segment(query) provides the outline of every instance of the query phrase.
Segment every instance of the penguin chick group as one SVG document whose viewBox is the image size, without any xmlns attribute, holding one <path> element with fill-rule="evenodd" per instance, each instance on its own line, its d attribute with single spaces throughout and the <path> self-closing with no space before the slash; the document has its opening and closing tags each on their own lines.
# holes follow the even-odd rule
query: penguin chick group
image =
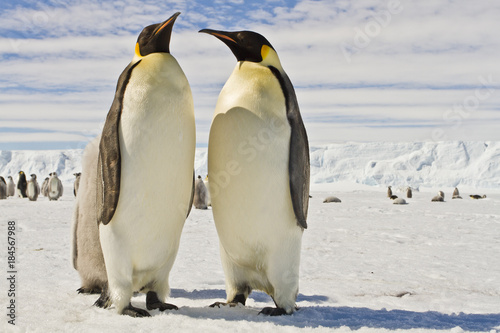
<svg viewBox="0 0 500 333">
<path fill-rule="evenodd" d="M 94 246 L 93 258 L 98 258 L 101 251 L 103 264 L 99 279 L 81 275 L 84 291 L 102 290 L 96 306 L 107 308 L 113 305 L 118 313 L 136 317 L 150 316 L 148 310 L 170 310 L 178 307 L 165 302 L 169 289 L 168 277 L 177 253 L 182 228 L 192 205 L 203 210 L 211 203 L 221 248 L 221 258 L 226 280 L 226 302 L 215 302 L 212 306 L 244 304 L 253 289 L 263 290 L 271 296 L 276 306 L 262 309 L 261 313 L 269 315 L 290 314 L 296 310 L 295 302 L 298 294 L 301 239 L 307 224 L 310 169 L 308 141 L 292 83 L 282 67 L 276 51 L 266 38 L 252 31 L 231 32 L 207 29 L 199 31 L 218 38 L 232 51 L 238 63 L 222 89 L 218 99 L 210 131 L 208 152 L 209 190 L 200 177 L 194 179 L 195 128 L 193 102 L 189 84 L 177 61 L 170 53 L 169 43 L 174 22 L 180 13 L 176 13 L 167 20 L 144 28 L 137 39 L 134 57 L 119 77 L 114 99 L 105 122 L 96 153 L 85 162 L 97 171 L 95 175 L 83 173 L 75 211 L 73 237 L 73 262 L 77 270 L 88 271 L 92 260 L 84 250 L 90 245 L 80 239 L 98 238 L 101 250 Z M 146 293 L 146 310 L 131 305 L 131 298 L 136 291 Z M 160 180 L 153 175 L 164 174 Z M 101 278 L 105 270 L 106 280 Z"/>
</svg>

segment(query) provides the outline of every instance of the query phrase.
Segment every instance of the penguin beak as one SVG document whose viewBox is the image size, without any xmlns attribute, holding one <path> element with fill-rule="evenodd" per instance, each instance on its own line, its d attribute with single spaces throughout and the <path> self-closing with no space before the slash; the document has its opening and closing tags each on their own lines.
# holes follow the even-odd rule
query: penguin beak
<svg viewBox="0 0 500 333">
<path fill-rule="evenodd" d="M 153 33 L 153 37 L 159 34 L 164 35 L 164 34 L 168 34 L 168 38 L 170 39 L 171 32 L 173 27 L 173 25 L 177 17 L 182 13 L 178 12 L 174 13 L 170 18 L 158 25 L 158 26 Z"/>
<path fill-rule="evenodd" d="M 239 43 L 232 37 L 229 35 L 234 34 L 230 32 L 220 31 L 209 29 L 203 29 L 198 32 L 200 33 L 206 33 L 212 35 L 216 37 L 225 43 L 230 42 L 237 44 Z"/>
<path fill-rule="evenodd" d="M 231 32 L 221 31 L 209 29 L 203 29 L 198 32 L 202 33 L 206 33 L 212 35 L 216 37 L 227 45 L 236 57 L 238 61 L 245 61 L 248 55 L 248 52 L 241 47 L 240 39 L 237 32 Z"/>
</svg>

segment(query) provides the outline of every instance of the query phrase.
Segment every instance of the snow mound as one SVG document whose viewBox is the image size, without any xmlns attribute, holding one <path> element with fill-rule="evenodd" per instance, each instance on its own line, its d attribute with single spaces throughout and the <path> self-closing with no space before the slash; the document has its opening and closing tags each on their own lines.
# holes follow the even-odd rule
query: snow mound
<svg viewBox="0 0 500 333">
<path fill-rule="evenodd" d="M 326 183 L 346 181 L 373 186 L 420 187 L 445 187 L 466 186 L 480 188 L 497 188 L 500 183 L 500 142 L 442 142 L 388 143 L 382 142 L 333 144 L 321 147 L 311 147 L 311 183 Z"/>
<path fill-rule="evenodd" d="M 311 147 L 311 184 L 348 182 L 374 186 L 392 186 L 402 188 L 410 186 L 416 189 L 420 187 L 446 187 L 465 186 L 479 188 L 498 188 L 500 181 L 500 142 L 471 142 L 456 141 L 452 142 L 414 142 L 394 143 L 382 142 L 360 143 L 342 143 Z M 17 181 L 17 173 L 22 170 L 29 175 L 35 172 L 40 180 L 46 177 L 52 172 L 57 172 L 61 180 L 67 184 L 74 180 L 73 173 L 81 171 L 82 149 L 60 151 L 0 151 L 0 175 L 6 177 L 10 175 Z M 207 176 L 207 148 L 197 148 L 194 167 L 196 175 Z"/>
</svg>

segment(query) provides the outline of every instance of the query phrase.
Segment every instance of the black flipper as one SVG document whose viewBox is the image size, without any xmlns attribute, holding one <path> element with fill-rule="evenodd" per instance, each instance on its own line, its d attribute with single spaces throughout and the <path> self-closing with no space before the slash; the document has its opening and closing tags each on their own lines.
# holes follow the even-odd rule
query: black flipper
<svg viewBox="0 0 500 333">
<path fill-rule="evenodd" d="M 98 223 L 108 224 L 114 215 L 116 207 L 118 203 L 120 190 L 121 160 L 119 138 L 119 125 L 123 104 L 123 99 L 127 85 L 133 69 L 140 61 L 129 64 L 121 74 L 118 81 L 113 103 L 108 113 L 103 129 L 99 147 L 99 151 L 97 177 L 97 196 L 96 201 Z"/>
<path fill-rule="evenodd" d="M 297 100 L 293 86 L 290 80 L 286 74 L 271 66 L 270 69 L 279 82 L 285 97 L 287 117 L 291 130 L 289 158 L 289 178 L 292 203 L 297 222 L 299 226 L 305 229 L 307 228 L 307 217 L 309 197 L 310 169 L 310 165 L 309 148 L 307 134 L 301 116 Z"/>
</svg>

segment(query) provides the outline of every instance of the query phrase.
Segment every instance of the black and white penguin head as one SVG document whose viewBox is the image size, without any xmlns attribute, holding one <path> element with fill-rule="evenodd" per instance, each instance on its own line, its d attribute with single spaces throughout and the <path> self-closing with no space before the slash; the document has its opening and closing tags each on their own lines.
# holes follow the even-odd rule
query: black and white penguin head
<svg viewBox="0 0 500 333">
<path fill-rule="evenodd" d="M 229 47 L 239 62 L 244 61 L 259 63 L 265 66 L 272 66 L 280 70 L 282 70 L 279 58 L 274 48 L 264 36 L 252 31 L 241 31 L 231 32 L 208 29 L 203 29 L 198 32 L 206 33 L 215 36 Z"/>
<path fill-rule="evenodd" d="M 10 180 L 13 180 L 12 176 L 8 176 L 9 181 Z"/>
<path fill-rule="evenodd" d="M 36 178 L 36 174 L 31 174 L 31 178 L 32 180 L 36 180 L 37 176 Z"/>
<path fill-rule="evenodd" d="M 170 53 L 169 46 L 173 25 L 176 19 L 180 14 L 180 12 L 176 12 L 167 20 L 161 23 L 150 25 L 144 28 L 139 35 L 137 40 L 133 62 L 135 62 L 148 55 L 154 53 Z"/>
</svg>

